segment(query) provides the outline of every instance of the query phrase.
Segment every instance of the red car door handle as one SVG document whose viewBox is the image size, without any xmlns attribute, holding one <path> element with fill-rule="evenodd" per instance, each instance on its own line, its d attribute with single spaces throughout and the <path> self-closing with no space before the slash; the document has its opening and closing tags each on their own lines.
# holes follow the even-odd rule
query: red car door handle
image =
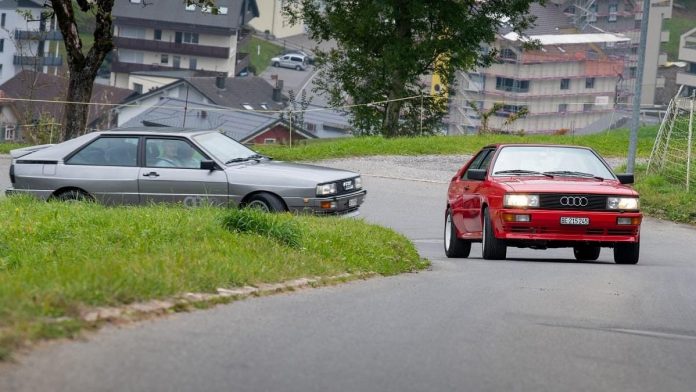
<svg viewBox="0 0 696 392">
<path fill-rule="evenodd" d="M 159 174 L 158 173 L 153 171 L 154 172 L 144 173 L 143 176 L 148 177 L 159 177 Z"/>
</svg>

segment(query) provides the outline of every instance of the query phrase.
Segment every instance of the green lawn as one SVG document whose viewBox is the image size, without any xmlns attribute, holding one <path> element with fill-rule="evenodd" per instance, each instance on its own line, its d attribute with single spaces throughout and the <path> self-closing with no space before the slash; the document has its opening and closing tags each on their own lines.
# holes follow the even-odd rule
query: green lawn
<svg viewBox="0 0 696 392">
<path fill-rule="evenodd" d="M 216 289 L 285 281 L 296 278 L 368 272 L 390 275 L 426 267 L 414 247 L 405 237 L 390 230 L 353 219 L 323 218 L 285 214 L 270 216 L 211 207 L 191 209 L 179 206 L 107 207 L 92 203 L 42 202 L 31 198 L 13 197 L 0 201 L 0 295 L 0 359 L 6 358 L 25 342 L 76 335 L 82 328 L 95 326 L 80 320 L 81 312 L 92 307 L 111 306 L 168 297 L 187 292 L 214 293 Z"/>
<path fill-rule="evenodd" d="M 251 57 L 250 62 L 253 67 L 254 67 L 256 75 L 260 75 L 270 64 L 270 59 L 282 52 L 282 47 L 265 40 L 252 36 L 248 43 L 237 50 L 240 52 L 244 52 L 249 53 Z"/>
<path fill-rule="evenodd" d="M 584 136 L 527 135 L 525 136 L 509 135 L 455 136 L 438 136 L 388 139 L 381 137 L 366 137 L 312 141 L 291 147 L 279 145 L 261 145 L 254 147 L 263 153 L 280 160 L 315 160 L 356 156 L 383 155 L 459 154 L 471 154 L 486 145 L 496 143 L 538 143 L 575 144 L 592 147 L 604 156 L 626 156 L 628 149 L 629 131 L 624 129 Z M 653 126 L 643 128 L 639 131 L 638 150 L 638 157 L 649 157 L 658 128 Z"/>
</svg>

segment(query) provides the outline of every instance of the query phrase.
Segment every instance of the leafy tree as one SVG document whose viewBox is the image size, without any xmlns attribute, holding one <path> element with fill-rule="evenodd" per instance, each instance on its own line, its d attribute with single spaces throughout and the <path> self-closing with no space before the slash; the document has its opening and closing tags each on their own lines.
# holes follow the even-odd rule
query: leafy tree
<svg viewBox="0 0 696 392">
<path fill-rule="evenodd" d="M 504 104 L 500 102 L 495 102 L 492 107 L 484 111 L 479 105 L 472 101 L 467 101 L 468 106 L 477 113 L 481 120 L 481 124 L 478 129 L 478 134 L 485 134 L 492 133 L 492 130 L 489 125 L 490 117 L 494 115 L 504 108 Z M 513 123 L 529 114 L 527 107 L 522 107 L 516 112 L 510 114 L 504 122 L 502 126 L 508 127 Z"/>
<path fill-rule="evenodd" d="M 93 84 L 100 66 L 106 56 L 113 48 L 112 10 L 115 0 L 51 0 L 49 5 L 57 19 L 59 28 L 62 34 L 66 49 L 69 74 L 68 90 L 66 98 L 65 117 L 63 123 L 63 134 L 65 139 L 69 139 L 79 134 L 86 126 L 90 100 L 92 93 Z M 93 27 L 94 44 L 88 51 L 84 51 L 77 22 L 80 15 L 78 11 L 93 13 L 95 20 Z M 180 0 L 188 4 L 212 7 L 212 13 L 217 13 L 214 0 Z M 143 6 L 148 6 L 148 2 L 143 2 Z"/>
<path fill-rule="evenodd" d="M 326 0 L 320 2 L 313 0 L 285 0 L 284 11 L 293 24 L 303 20 L 312 38 L 320 42 L 335 40 L 336 47 L 326 52 L 318 51 L 317 63 L 320 70 L 317 91 L 326 92 L 332 105 L 360 104 L 372 102 L 384 102 L 368 106 L 352 107 L 356 124 L 366 133 L 381 133 L 387 137 L 414 134 L 413 116 L 421 117 L 420 82 L 422 75 L 438 72 L 445 87 L 451 83 L 455 70 L 488 65 L 496 55 L 495 51 L 483 52 L 482 44 L 494 42 L 496 32 L 504 26 L 520 33 L 531 25 L 535 17 L 528 15 L 530 3 L 545 1 L 525 0 Z M 437 123 L 430 118 L 440 119 L 447 103 L 442 99 L 424 99 L 422 111 L 428 113 L 428 127 Z M 408 113 L 403 121 L 403 108 Z"/>
</svg>

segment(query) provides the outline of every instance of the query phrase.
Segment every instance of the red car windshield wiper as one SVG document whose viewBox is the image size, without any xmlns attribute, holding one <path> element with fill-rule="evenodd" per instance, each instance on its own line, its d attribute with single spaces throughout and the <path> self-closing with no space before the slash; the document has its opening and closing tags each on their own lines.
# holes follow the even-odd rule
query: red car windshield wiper
<svg viewBox="0 0 696 392">
<path fill-rule="evenodd" d="M 556 175 L 563 176 L 570 176 L 581 177 L 592 178 L 603 181 L 605 180 L 603 177 L 597 176 L 593 174 L 575 171 L 548 171 L 543 173 L 554 176 Z"/>
<path fill-rule="evenodd" d="M 506 170 L 498 171 L 494 172 L 494 175 L 501 174 L 522 175 L 540 175 L 549 177 L 553 177 L 553 175 L 545 172 L 544 173 L 536 171 L 517 169 L 513 169 L 511 170 Z"/>
</svg>

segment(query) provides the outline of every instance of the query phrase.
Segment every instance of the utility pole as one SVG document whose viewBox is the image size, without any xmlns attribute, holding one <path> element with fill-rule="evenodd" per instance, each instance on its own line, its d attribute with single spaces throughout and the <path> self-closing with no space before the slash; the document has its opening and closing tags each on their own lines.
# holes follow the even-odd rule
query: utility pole
<svg viewBox="0 0 696 392">
<path fill-rule="evenodd" d="M 640 108 L 645 61 L 645 57 L 649 19 L 651 4 L 651 0 L 643 0 L 640 42 L 638 52 L 638 60 L 636 78 L 633 101 L 632 115 L 629 142 L 629 146 L 627 168 L 627 173 L 634 173 L 639 123 L 640 113 Z"/>
</svg>

